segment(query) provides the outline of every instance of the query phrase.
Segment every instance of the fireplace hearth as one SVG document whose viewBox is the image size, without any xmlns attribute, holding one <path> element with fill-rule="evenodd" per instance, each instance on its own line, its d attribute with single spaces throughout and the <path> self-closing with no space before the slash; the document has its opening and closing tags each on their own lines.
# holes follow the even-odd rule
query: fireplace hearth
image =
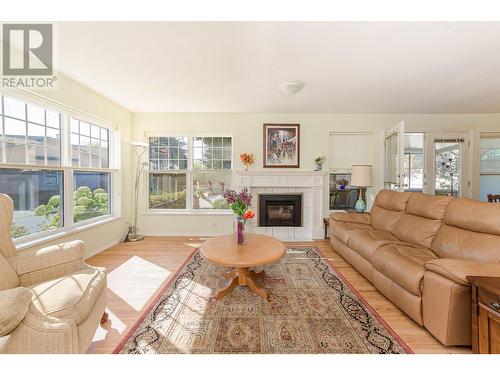
<svg viewBox="0 0 500 375">
<path fill-rule="evenodd" d="M 259 197 L 259 226 L 264 227 L 298 227 L 302 226 L 302 195 L 298 194 L 293 195 L 289 194 L 261 194 Z"/>
</svg>

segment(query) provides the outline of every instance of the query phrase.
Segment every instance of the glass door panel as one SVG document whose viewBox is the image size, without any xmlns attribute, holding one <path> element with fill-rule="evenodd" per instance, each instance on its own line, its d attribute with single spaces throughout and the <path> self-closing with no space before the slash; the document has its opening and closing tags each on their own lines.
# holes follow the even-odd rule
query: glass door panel
<svg viewBox="0 0 500 375">
<path fill-rule="evenodd" d="M 468 132 L 454 132 L 452 133 L 427 133 L 426 140 L 426 153 L 430 157 L 426 158 L 427 182 L 426 190 L 429 194 L 461 197 L 470 197 L 469 170 L 468 171 L 469 156 Z"/>
<path fill-rule="evenodd" d="M 460 183 L 461 177 L 461 151 L 460 142 L 454 141 L 441 141 L 435 143 L 435 195 L 459 196 L 461 189 Z"/>
</svg>

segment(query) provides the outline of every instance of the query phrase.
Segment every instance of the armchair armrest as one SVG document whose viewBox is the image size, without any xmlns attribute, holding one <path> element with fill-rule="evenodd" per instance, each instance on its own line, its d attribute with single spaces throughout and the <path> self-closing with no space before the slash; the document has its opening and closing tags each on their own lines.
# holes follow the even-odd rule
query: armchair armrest
<svg viewBox="0 0 500 375">
<path fill-rule="evenodd" d="M 468 287 L 470 284 L 466 277 L 471 275 L 478 276 L 500 276 L 500 264 L 496 263 L 487 263 L 464 260 L 460 259 L 442 258 L 438 259 L 433 259 L 425 264 L 425 268 L 449 279 L 457 283 Z"/>
<path fill-rule="evenodd" d="M 31 290 L 23 287 L 17 287 L 17 288 L 2 290 L 0 292 L 0 336 L 4 336 L 8 334 L 18 326 L 24 318 L 28 310 L 33 295 Z"/>
<path fill-rule="evenodd" d="M 15 258 L 15 269 L 20 278 L 21 285 L 29 285 L 49 279 L 53 279 L 78 270 L 82 269 L 84 265 L 83 258 L 85 251 L 85 246 L 82 241 L 77 240 L 39 249 L 24 251 L 18 254 Z"/>
<path fill-rule="evenodd" d="M 78 240 L 46 247 L 39 249 L 20 252 L 16 258 L 16 270 L 19 275 L 70 262 L 76 260 L 83 259 L 85 250 L 85 246 L 83 242 Z"/>
<path fill-rule="evenodd" d="M 75 322 L 69 319 L 60 319 L 45 315 L 34 315 L 28 312 L 22 322 L 9 335 L 4 337 L 4 340 L 0 340 L 0 353 L 13 354 L 76 354 L 80 352 L 77 328 Z"/>
<path fill-rule="evenodd" d="M 335 212 L 330 215 L 330 219 L 335 221 L 339 221 L 353 223 L 363 224 L 370 225 L 371 223 L 371 218 L 369 214 L 367 213 L 359 213 L 339 212 Z"/>
</svg>

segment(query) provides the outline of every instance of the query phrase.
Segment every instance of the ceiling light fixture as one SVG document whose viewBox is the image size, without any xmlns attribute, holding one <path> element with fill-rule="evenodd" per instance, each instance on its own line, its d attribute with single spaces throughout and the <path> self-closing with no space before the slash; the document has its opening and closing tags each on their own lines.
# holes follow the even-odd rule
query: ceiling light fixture
<svg viewBox="0 0 500 375">
<path fill-rule="evenodd" d="M 281 84 L 280 87 L 281 92 L 286 95 L 294 95 L 304 87 L 304 84 L 300 82 L 294 81 L 290 81 Z"/>
</svg>

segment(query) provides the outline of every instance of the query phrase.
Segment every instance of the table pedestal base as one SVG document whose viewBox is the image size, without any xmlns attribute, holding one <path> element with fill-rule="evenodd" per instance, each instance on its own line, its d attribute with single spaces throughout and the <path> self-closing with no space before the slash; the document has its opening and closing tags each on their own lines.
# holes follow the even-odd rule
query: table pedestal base
<svg viewBox="0 0 500 375">
<path fill-rule="evenodd" d="M 269 299 L 269 292 L 265 289 L 258 285 L 255 278 L 259 277 L 263 277 L 266 273 L 264 271 L 256 272 L 251 270 L 247 267 L 243 268 L 237 268 L 232 271 L 228 272 L 223 272 L 222 275 L 229 280 L 226 286 L 216 292 L 215 296 L 217 299 L 221 299 L 225 296 L 233 291 L 236 286 L 241 285 L 245 285 L 249 287 L 254 293 L 265 299 Z"/>
</svg>

